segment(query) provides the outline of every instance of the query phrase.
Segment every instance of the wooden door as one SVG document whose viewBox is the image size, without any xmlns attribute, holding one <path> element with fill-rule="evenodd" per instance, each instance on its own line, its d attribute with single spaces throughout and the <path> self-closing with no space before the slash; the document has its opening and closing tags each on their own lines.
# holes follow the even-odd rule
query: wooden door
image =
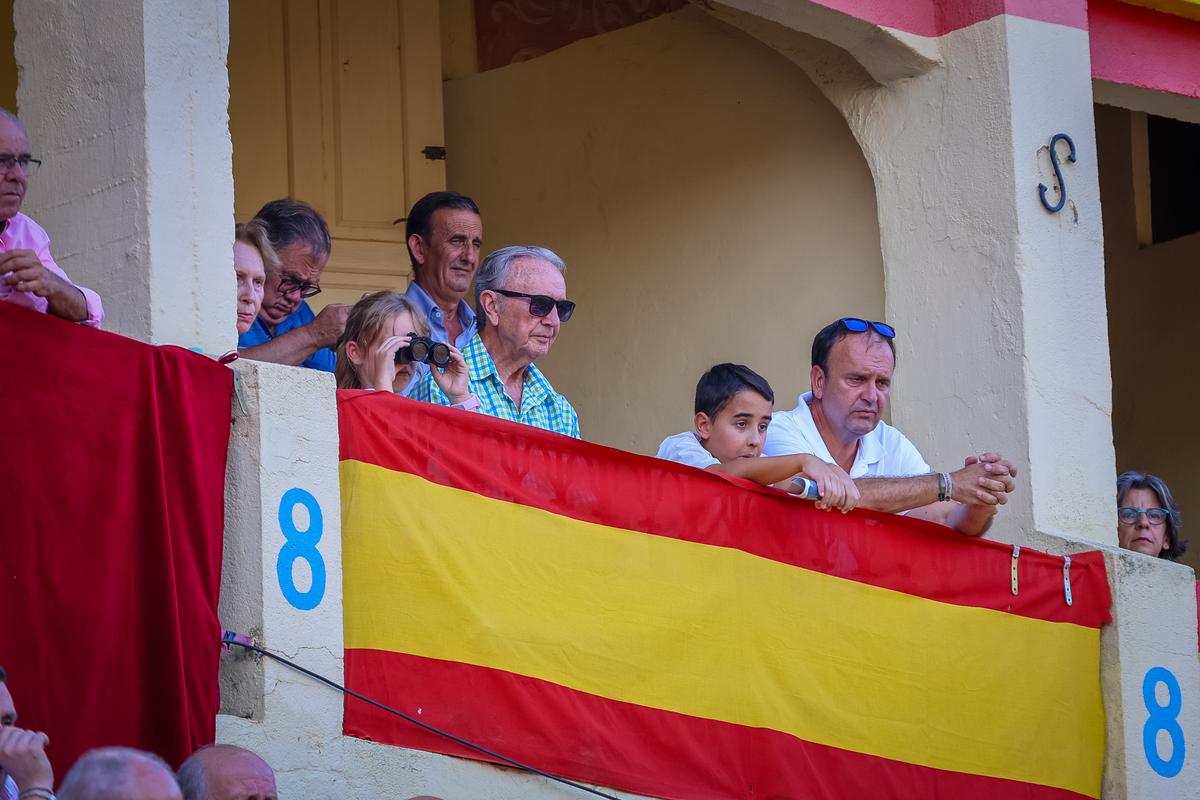
<svg viewBox="0 0 1200 800">
<path fill-rule="evenodd" d="M 329 302 L 355 302 L 363 293 L 385 288 L 404 290 L 410 269 L 401 220 L 417 198 L 445 187 L 444 161 L 427 158 L 424 149 L 444 145 L 438 4 L 435 0 L 231 0 L 229 66 L 236 220 L 247 221 L 265 202 L 289 195 L 309 202 L 325 216 L 333 239 L 333 251 L 322 281 L 323 292 L 309 302 L 316 309 Z"/>
</svg>

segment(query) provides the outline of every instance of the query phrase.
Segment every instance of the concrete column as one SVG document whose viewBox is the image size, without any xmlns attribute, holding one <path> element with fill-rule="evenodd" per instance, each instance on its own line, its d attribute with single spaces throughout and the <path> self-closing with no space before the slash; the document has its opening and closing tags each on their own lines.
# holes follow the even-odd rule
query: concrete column
<svg viewBox="0 0 1200 800">
<path fill-rule="evenodd" d="M 1019 467 L 1019 487 L 993 529 L 993 538 L 1022 543 L 1036 530 L 1115 544 L 1115 469 L 1100 209 L 1087 32 L 1077 28 L 1002 15 L 932 39 L 873 26 L 873 35 L 861 30 L 868 23 L 804 2 L 784 7 L 762 0 L 740 0 L 713 7 L 714 14 L 754 35 L 802 67 L 841 112 L 861 145 L 875 180 L 885 271 L 887 320 L 897 327 L 898 364 L 891 405 L 893 420 L 938 471 L 960 468 L 966 455 L 999 449 Z M 1078 161 L 1066 163 L 1067 145 L 1059 145 L 1068 198 L 1061 212 L 1051 215 L 1039 202 L 1038 183 L 1048 184 L 1051 204 L 1059 199 L 1047 145 L 1058 132 L 1073 137 Z"/>
<path fill-rule="evenodd" d="M 14 7 L 19 108 L 30 135 L 32 151 L 45 162 L 33 181 L 23 210 L 50 232 L 52 254 L 72 279 L 101 293 L 107 313 L 106 329 L 157 344 L 178 344 L 219 354 L 235 347 L 235 282 L 232 265 L 233 213 L 232 150 L 228 127 L 228 79 L 225 62 L 228 45 L 228 4 L 222 0 L 111 0 L 82 3 L 59 0 L 16 0 Z"/>
<path fill-rule="evenodd" d="M 1104 285 L 1102 231 L 1086 30 L 1003 15 L 940 37 L 942 65 L 917 78 L 862 92 L 845 104 L 848 116 L 876 177 L 889 319 L 901 331 L 893 419 L 939 469 L 954 469 L 970 453 L 1000 449 L 1020 467 L 1019 490 L 995 527 L 994 537 L 1016 542 L 1031 531 L 1060 532 L 1115 545 L 1115 463 Z M 1061 212 L 1050 214 L 1039 201 L 1038 183 L 1048 184 L 1051 204 L 1058 199 L 1047 143 L 1058 132 L 1073 137 L 1079 160 L 1066 163 L 1066 144 L 1059 145 L 1068 198 Z"/>
</svg>

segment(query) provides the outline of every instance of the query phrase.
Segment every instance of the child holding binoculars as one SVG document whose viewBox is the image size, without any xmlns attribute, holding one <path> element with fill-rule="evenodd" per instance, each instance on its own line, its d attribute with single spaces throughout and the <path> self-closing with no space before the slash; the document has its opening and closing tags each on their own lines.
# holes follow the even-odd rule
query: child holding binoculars
<svg viewBox="0 0 1200 800">
<path fill-rule="evenodd" d="M 336 380 L 338 389 L 369 389 L 407 395 L 413 386 L 422 362 L 426 364 L 436 383 L 455 406 L 466 404 L 471 398 L 468 368 L 460 351 L 452 345 L 419 341 L 413 348 L 414 340 L 429 336 L 431 329 L 425 316 L 417 306 L 398 293 L 386 290 L 364 296 L 350 311 L 344 334 L 337 348 Z"/>
</svg>

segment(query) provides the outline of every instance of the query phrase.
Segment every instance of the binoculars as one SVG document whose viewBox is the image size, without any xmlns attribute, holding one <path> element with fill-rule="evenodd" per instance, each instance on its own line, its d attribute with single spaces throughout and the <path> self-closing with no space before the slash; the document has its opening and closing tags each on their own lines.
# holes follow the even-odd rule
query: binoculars
<svg viewBox="0 0 1200 800">
<path fill-rule="evenodd" d="M 408 336 L 412 337 L 410 344 L 397 350 L 394 361 L 398 364 L 406 364 L 414 362 L 431 364 L 443 369 L 447 366 L 450 360 L 450 351 L 447 345 L 424 336 L 416 336 L 414 332 L 410 332 Z"/>
</svg>

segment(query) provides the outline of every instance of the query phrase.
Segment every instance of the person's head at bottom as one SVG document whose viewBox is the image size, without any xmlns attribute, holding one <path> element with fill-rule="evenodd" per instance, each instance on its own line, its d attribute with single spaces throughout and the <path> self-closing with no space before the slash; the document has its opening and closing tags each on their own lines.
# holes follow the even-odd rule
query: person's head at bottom
<svg viewBox="0 0 1200 800">
<path fill-rule="evenodd" d="M 216 744 L 204 747 L 193 753 L 180 767 L 178 778 L 184 800 L 276 800 L 277 794 L 274 771 L 261 757 L 249 750 L 232 745 Z"/>
<path fill-rule="evenodd" d="M 1121 548 L 1174 561 L 1185 551 L 1186 542 L 1180 540 L 1181 514 L 1166 484 L 1155 476 L 1133 471 L 1121 473 L 1117 480 L 1118 530 L 1118 543 Z"/>
<path fill-rule="evenodd" d="M 125 747 L 105 747 L 91 750 L 81 756 L 67 773 L 57 795 L 60 800 L 181 800 L 181 793 L 172 771 L 162 759 L 153 753 Z"/>
<path fill-rule="evenodd" d="M 717 364 L 703 375 L 697 385 L 695 403 L 695 426 L 703 447 L 719 462 L 726 463 L 739 458 L 754 458 L 761 455 L 767 429 L 772 417 L 774 394 L 768 382 L 748 367 L 731 363 Z"/>
</svg>

